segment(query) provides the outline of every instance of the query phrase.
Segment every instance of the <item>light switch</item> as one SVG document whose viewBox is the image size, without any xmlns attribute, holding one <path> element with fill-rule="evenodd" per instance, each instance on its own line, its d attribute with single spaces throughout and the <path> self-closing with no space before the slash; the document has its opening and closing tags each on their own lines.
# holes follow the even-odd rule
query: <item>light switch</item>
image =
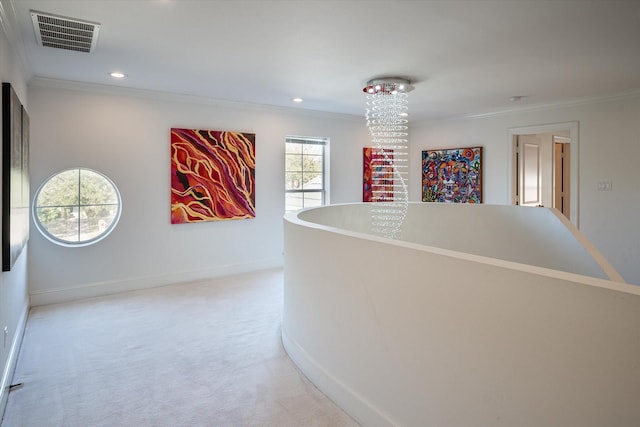
<svg viewBox="0 0 640 427">
<path fill-rule="evenodd" d="M 599 181 L 597 185 L 597 190 L 600 191 L 611 191 L 612 189 L 612 181 Z"/>
</svg>

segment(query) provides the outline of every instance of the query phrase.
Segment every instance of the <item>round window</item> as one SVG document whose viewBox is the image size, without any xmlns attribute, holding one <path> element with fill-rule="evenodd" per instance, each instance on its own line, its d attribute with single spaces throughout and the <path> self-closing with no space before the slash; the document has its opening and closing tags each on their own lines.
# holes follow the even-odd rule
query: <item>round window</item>
<svg viewBox="0 0 640 427">
<path fill-rule="evenodd" d="M 44 236 L 53 242 L 65 246 L 84 246 L 98 242 L 109 234 L 115 227 L 119 219 L 121 211 L 121 200 L 119 192 L 113 182 L 102 174 L 92 170 L 83 168 L 74 168 L 57 173 L 44 182 L 35 195 L 32 212 L 35 225 Z"/>
</svg>

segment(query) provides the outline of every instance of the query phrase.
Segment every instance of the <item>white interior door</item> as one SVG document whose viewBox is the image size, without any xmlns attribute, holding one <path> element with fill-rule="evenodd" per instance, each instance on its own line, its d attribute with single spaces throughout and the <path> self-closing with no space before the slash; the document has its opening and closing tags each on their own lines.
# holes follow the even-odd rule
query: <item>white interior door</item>
<svg viewBox="0 0 640 427">
<path fill-rule="evenodd" d="M 525 196 L 523 187 L 525 182 L 524 176 L 523 160 L 527 162 L 529 179 L 527 185 L 536 183 L 534 170 L 539 166 L 540 180 L 540 193 L 530 186 L 527 196 L 539 194 L 540 202 L 532 205 L 541 204 L 548 207 L 554 206 L 554 149 L 553 138 L 559 136 L 565 137 L 568 146 L 565 152 L 563 175 L 567 176 L 563 183 L 564 203 L 563 211 L 575 226 L 579 227 L 579 206 L 578 196 L 579 192 L 578 165 L 579 139 L 577 122 L 566 122 L 543 125 L 529 126 L 509 129 L 509 158 L 513 159 L 509 163 L 507 188 L 509 200 L 514 204 L 520 204 Z M 536 158 L 535 153 L 536 149 L 530 145 L 526 153 L 521 157 L 518 146 L 519 138 L 524 143 L 536 145 L 541 143 L 539 151 L 540 156 L 539 163 L 528 161 Z"/>
<path fill-rule="evenodd" d="M 518 204 L 524 206 L 543 206 L 542 195 L 542 178 L 543 174 L 542 167 L 542 143 L 541 139 L 534 135 L 519 135 L 517 139 L 518 173 Z"/>
</svg>

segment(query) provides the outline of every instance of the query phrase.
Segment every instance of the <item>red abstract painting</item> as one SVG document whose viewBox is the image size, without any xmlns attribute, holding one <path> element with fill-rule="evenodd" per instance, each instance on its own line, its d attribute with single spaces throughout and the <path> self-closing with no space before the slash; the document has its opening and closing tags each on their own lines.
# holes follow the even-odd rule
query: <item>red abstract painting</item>
<svg viewBox="0 0 640 427">
<path fill-rule="evenodd" d="M 394 201 L 393 151 L 367 147 L 363 147 L 363 202 L 387 202 Z"/>
<path fill-rule="evenodd" d="M 224 131 L 171 128 L 171 224 L 255 218 L 255 134 Z"/>
</svg>

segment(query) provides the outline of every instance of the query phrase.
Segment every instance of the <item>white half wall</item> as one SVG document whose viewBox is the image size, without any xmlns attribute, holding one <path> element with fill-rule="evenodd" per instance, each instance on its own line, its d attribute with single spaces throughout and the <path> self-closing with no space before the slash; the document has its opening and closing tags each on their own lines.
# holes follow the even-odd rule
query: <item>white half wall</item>
<svg viewBox="0 0 640 427">
<path fill-rule="evenodd" d="M 504 205 L 437 203 L 414 202 L 408 204 L 407 211 L 398 240 L 500 260 L 589 276 L 624 283 L 624 281 L 606 259 L 587 240 L 583 234 L 558 211 L 552 208 L 532 208 Z M 371 210 L 374 204 L 366 203 L 356 203 L 304 210 L 296 216 L 303 221 L 336 229 L 370 235 L 375 234 L 372 230 Z"/>
<path fill-rule="evenodd" d="M 640 426 L 640 323 L 640 287 L 591 276 L 593 262 L 610 271 L 606 261 L 584 244 L 568 221 L 554 221 L 554 211 L 512 206 L 475 206 L 417 203 L 410 206 L 402 234 L 416 240 L 390 240 L 370 234 L 370 206 L 354 205 L 322 207 L 285 216 L 285 245 L 283 343 L 293 361 L 321 390 L 365 426 L 531 426 Z M 472 241 L 477 235 L 474 229 L 495 231 L 496 239 L 479 239 L 468 244 L 476 254 L 465 252 L 467 245 L 462 239 L 452 242 L 440 238 L 449 230 L 456 230 L 462 219 Z M 556 243 L 572 272 L 555 270 L 556 258 L 539 245 L 538 231 L 559 234 Z M 514 240 L 508 236 L 524 214 L 531 227 Z M 433 226 L 436 237 L 420 232 Z M 473 220 L 468 210 L 476 211 Z M 460 215 L 452 211 L 468 211 Z"/>
<path fill-rule="evenodd" d="M 509 204 L 508 187 L 510 182 L 509 129 L 533 126 L 544 126 L 560 123 L 578 122 L 579 150 L 578 159 L 574 159 L 578 168 L 578 207 L 579 227 L 593 245 L 598 248 L 628 283 L 640 284 L 640 229 L 637 218 L 640 207 L 640 168 L 636 165 L 640 155 L 640 92 L 625 95 L 558 106 L 441 121 L 413 123 L 410 144 L 411 150 L 410 199 L 420 201 L 421 185 L 421 151 L 427 149 L 478 146 L 483 146 L 484 203 L 493 204 Z M 602 181 L 612 182 L 612 191 L 598 191 L 598 184 Z"/>
<path fill-rule="evenodd" d="M 278 266 L 283 265 L 282 217 L 284 213 L 284 141 L 286 135 L 317 136 L 330 138 L 331 168 L 331 202 L 358 201 L 361 194 L 361 167 L 352 167 L 351 160 L 362 156 L 361 149 L 369 137 L 364 118 L 357 117 L 209 101 L 195 98 L 45 80 L 36 80 L 30 84 L 32 196 L 43 182 L 54 173 L 70 167 L 87 167 L 105 174 L 113 180 L 122 195 L 122 216 L 115 230 L 105 239 L 91 246 L 79 248 L 60 247 L 42 237 L 34 227 L 30 243 L 29 286 L 33 304 L 43 304 Z M 170 156 L 169 133 L 171 127 L 179 127 L 252 132 L 256 134 L 256 219 L 174 225 L 170 225 Z"/>
</svg>

